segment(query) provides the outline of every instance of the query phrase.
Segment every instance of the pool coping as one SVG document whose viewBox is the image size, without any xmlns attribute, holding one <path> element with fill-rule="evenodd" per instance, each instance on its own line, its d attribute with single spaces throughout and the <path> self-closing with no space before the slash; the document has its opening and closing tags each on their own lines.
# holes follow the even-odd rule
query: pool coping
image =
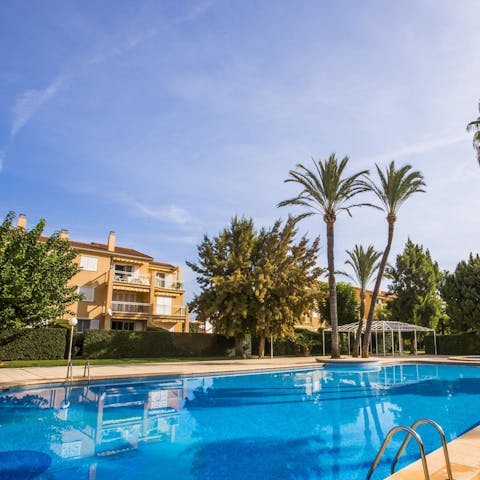
<svg viewBox="0 0 480 480">
<path fill-rule="evenodd" d="M 319 364 L 331 362 L 330 357 L 313 356 L 309 357 L 280 357 L 260 359 L 234 360 L 212 360 L 197 362 L 170 362 L 103 365 L 90 365 L 90 372 L 91 381 L 115 379 L 120 379 L 180 376 L 191 375 L 241 373 L 275 369 L 279 370 L 298 367 L 307 367 L 318 368 Z M 8 367 L 0 369 L 0 390 L 9 389 L 16 387 L 63 383 L 66 381 L 66 365 L 64 366 L 26 367 Z M 336 361 L 347 364 L 378 361 L 380 365 L 389 364 L 422 363 L 433 364 L 480 365 L 480 360 L 467 360 L 463 357 L 437 356 L 411 356 L 394 357 L 372 356 L 368 359 L 345 357 Z M 73 382 L 78 383 L 87 380 L 83 375 L 84 366 L 73 366 Z"/>
</svg>

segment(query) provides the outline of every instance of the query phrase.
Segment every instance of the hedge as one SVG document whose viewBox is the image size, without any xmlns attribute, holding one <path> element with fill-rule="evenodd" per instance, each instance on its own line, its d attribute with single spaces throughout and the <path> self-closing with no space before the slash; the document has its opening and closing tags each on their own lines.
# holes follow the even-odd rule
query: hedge
<svg viewBox="0 0 480 480">
<path fill-rule="evenodd" d="M 229 356 L 234 346 L 234 339 L 228 339 L 221 335 L 215 335 L 196 333 L 178 333 L 154 331 L 140 332 L 93 330 L 88 330 L 84 332 L 83 356 L 89 358 L 151 358 L 172 357 Z"/>
<path fill-rule="evenodd" d="M 437 335 L 437 353 L 441 355 L 473 355 L 480 354 L 480 336 L 474 333 L 462 333 L 464 334 L 444 335 Z M 425 337 L 425 352 L 428 354 L 434 354 L 434 348 L 433 335 L 429 335 Z"/>
<path fill-rule="evenodd" d="M 34 329 L 12 330 L 10 329 L 0 330 L 0 360 L 30 360 L 53 359 L 64 359 L 67 340 L 68 330 L 63 328 L 47 328 L 45 329 Z"/>
<path fill-rule="evenodd" d="M 323 355 L 323 336 L 322 331 L 314 332 L 305 329 L 299 328 L 295 330 L 295 338 L 276 339 L 273 343 L 274 356 L 298 356 L 319 355 Z M 348 354 L 348 339 L 346 335 L 339 335 L 339 347 L 342 354 Z M 260 339 L 256 336 L 252 336 L 252 354 L 258 356 Z M 331 354 L 331 332 L 325 332 L 325 346 L 326 354 Z M 270 356 L 270 350 L 271 346 L 269 338 L 265 341 L 265 356 Z M 352 349 L 353 347 L 353 336 L 352 338 Z"/>
</svg>

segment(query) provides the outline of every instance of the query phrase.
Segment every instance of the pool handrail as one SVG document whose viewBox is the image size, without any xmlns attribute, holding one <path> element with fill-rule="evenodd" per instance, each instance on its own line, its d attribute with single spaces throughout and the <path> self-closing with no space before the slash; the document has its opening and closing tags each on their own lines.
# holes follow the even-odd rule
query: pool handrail
<svg viewBox="0 0 480 480">
<path fill-rule="evenodd" d="M 418 445 L 420 452 L 421 456 L 422 464 L 425 480 L 430 480 L 426 459 L 425 450 L 423 442 L 417 432 L 411 428 L 406 426 L 395 426 L 388 432 L 366 476 L 366 480 L 370 480 L 371 477 L 374 471 L 377 467 L 383 454 L 393 435 L 399 431 L 406 431 L 408 434 L 408 438 L 413 437 L 416 441 Z"/>
<path fill-rule="evenodd" d="M 442 444 L 445 460 L 448 478 L 448 480 L 453 480 L 453 477 L 446 439 L 445 435 L 442 429 L 439 424 L 432 420 L 427 418 L 423 418 L 418 420 L 412 424 L 411 428 L 414 432 L 421 424 L 428 424 L 432 426 L 436 429 L 440 436 Z M 391 467 L 391 474 L 394 474 L 396 464 L 406 448 L 411 438 L 409 433 L 405 438 L 397 453 L 392 462 Z"/>
<path fill-rule="evenodd" d="M 88 382 L 90 382 L 90 363 L 88 358 L 85 363 L 84 368 L 83 377 L 86 377 L 88 374 Z"/>
</svg>

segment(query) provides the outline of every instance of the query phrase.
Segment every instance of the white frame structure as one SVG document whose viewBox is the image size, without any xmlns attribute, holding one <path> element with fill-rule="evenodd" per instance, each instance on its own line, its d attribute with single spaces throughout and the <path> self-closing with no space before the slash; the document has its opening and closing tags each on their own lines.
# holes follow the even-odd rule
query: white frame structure
<svg viewBox="0 0 480 480">
<path fill-rule="evenodd" d="M 383 355 L 386 356 L 385 345 L 385 335 L 390 333 L 392 338 L 392 356 L 395 356 L 395 349 L 394 334 L 397 333 L 399 337 L 400 356 L 403 354 L 402 341 L 402 332 L 414 332 L 414 341 L 416 347 L 417 339 L 417 332 L 433 332 L 434 340 L 434 353 L 437 355 L 436 331 L 433 329 L 403 322 L 393 321 L 373 321 L 370 336 L 370 348 L 372 349 L 371 335 L 375 332 L 376 344 L 376 354 L 379 355 L 378 346 L 378 333 L 381 332 L 383 337 Z M 338 333 L 348 333 L 348 354 L 351 355 L 351 348 L 350 335 L 351 333 L 355 334 L 358 328 L 358 322 L 338 326 Z M 322 330 L 323 338 L 323 354 L 325 357 L 325 331 L 331 332 L 331 328 Z M 362 328 L 363 333 L 365 330 L 365 322 Z"/>
</svg>

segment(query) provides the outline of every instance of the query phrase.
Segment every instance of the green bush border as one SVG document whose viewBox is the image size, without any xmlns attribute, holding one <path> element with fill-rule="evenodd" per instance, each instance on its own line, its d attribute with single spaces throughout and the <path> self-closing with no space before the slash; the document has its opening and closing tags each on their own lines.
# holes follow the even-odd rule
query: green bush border
<svg viewBox="0 0 480 480">
<path fill-rule="evenodd" d="M 448 335 L 437 335 L 437 353 L 440 355 L 480 355 L 480 336 L 476 333 L 467 333 Z M 434 338 L 432 334 L 425 337 L 425 352 L 428 354 L 434 354 Z"/>
<path fill-rule="evenodd" d="M 168 357 L 199 357 L 203 356 L 214 357 L 224 357 L 229 355 L 234 347 L 234 339 L 228 339 L 221 335 L 215 335 L 196 333 L 179 333 L 154 331 L 142 332 L 110 331 L 102 330 L 88 330 L 84 332 L 83 356 L 87 358 L 145 358 Z"/>
<path fill-rule="evenodd" d="M 66 347 L 68 330 L 64 328 L 47 328 L 43 329 L 34 329 L 12 330 L 10 329 L 0 330 L 0 360 L 4 361 L 13 360 L 39 360 L 60 359 L 64 358 Z"/>
</svg>

